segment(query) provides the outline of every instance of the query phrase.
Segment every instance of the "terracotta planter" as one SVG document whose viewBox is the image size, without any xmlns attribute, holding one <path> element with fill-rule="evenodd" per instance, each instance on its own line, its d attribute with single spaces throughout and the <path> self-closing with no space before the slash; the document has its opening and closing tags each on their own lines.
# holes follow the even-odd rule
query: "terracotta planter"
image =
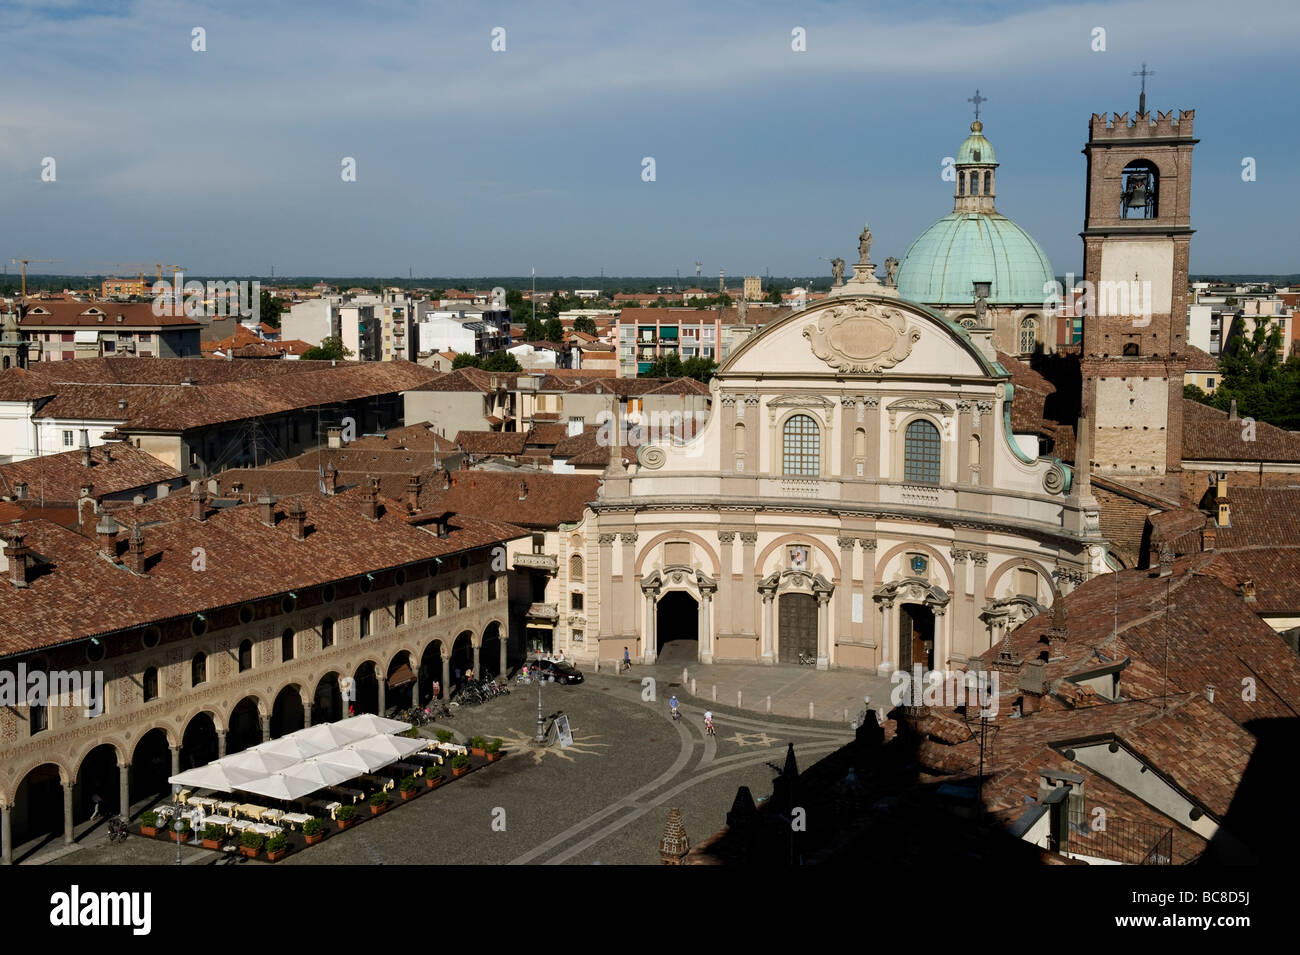
<svg viewBox="0 0 1300 955">
<path fill-rule="evenodd" d="M 221 848 L 221 840 L 202 839 L 203 848 L 215 850 Z"/>
<path fill-rule="evenodd" d="M 323 840 L 324 834 L 323 831 L 312 835 L 307 835 L 304 837 L 306 845 L 313 845 Z"/>
<path fill-rule="evenodd" d="M 140 828 L 140 833 L 145 836 L 152 837 L 156 837 L 158 831 L 156 827 L 147 827 L 142 825 Z"/>
<path fill-rule="evenodd" d="M 370 809 L 373 816 L 377 816 L 383 812 L 385 808 L 384 806 L 371 806 Z"/>
<path fill-rule="evenodd" d="M 174 831 L 170 831 L 169 834 L 171 841 L 185 843 L 189 838 L 191 833 L 187 832 L 178 833 Z"/>
<path fill-rule="evenodd" d="M 426 776 L 425 779 L 426 785 L 428 789 L 434 789 L 443 782 L 443 776 L 439 775 L 437 776 Z"/>
<path fill-rule="evenodd" d="M 470 752 L 471 755 L 477 757 L 484 757 L 487 755 L 486 750 L 481 748 L 471 747 Z"/>
<path fill-rule="evenodd" d="M 249 858 L 256 858 L 261 850 L 244 846 L 240 846 L 240 853 Z"/>
<path fill-rule="evenodd" d="M 468 767 L 453 767 L 452 772 L 454 777 L 458 777 L 462 776 L 468 772 Z"/>
<path fill-rule="evenodd" d="M 336 820 L 338 828 L 341 830 L 345 830 L 350 827 L 355 823 L 356 819 L 351 819 L 345 820 L 339 819 Z"/>
<path fill-rule="evenodd" d="M 275 862 L 286 855 L 288 850 L 287 848 L 274 852 L 267 852 L 267 860 L 271 862 Z"/>
<path fill-rule="evenodd" d="M 414 798 L 417 794 L 417 790 L 413 789 L 411 790 L 405 790 L 401 791 L 401 796 L 403 800 L 408 800 Z"/>
<path fill-rule="evenodd" d="M 494 753 L 486 753 L 486 759 L 490 762 L 495 762 L 501 758 L 501 754 L 499 751 Z"/>
</svg>

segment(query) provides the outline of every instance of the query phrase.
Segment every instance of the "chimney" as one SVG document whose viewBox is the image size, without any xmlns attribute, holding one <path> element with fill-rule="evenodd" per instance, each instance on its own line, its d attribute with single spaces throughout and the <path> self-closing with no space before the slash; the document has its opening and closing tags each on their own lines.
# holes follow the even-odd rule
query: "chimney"
<svg viewBox="0 0 1300 955">
<path fill-rule="evenodd" d="M 340 449 L 342 446 L 342 428 L 337 426 L 332 426 L 327 429 L 327 446 L 332 449 Z"/>
<path fill-rule="evenodd" d="M 78 524 L 82 527 L 88 527 L 97 511 L 96 505 L 93 499 L 84 496 L 77 502 L 78 516 Z"/>
<path fill-rule="evenodd" d="M 275 505 L 278 503 L 277 498 L 272 495 L 269 488 L 264 488 L 257 501 L 259 509 L 259 516 L 262 523 L 269 526 L 275 526 Z"/>
<path fill-rule="evenodd" d="M 105 462 L 113 462 L 112 451 L 112 445 L 109 443 L 102 445 Z"/>
<path fill-rule="evenodd" d="M 331 463 L 326 468 L 324 473 L 325 489 L 326 496 L 332 496 L 337 493 L 338 471 L 336 467 Z"/>
<path fill-rule="evenodd" d="M 13 533 L 6 537 L 3 553 L 8 562 L 10 584 L 18 588 L 25 588 L 29 586 L 28 576 L 27 557 L 29 550 L 24 544 L 24 535 L 20 533 Z"/>
<path fill-rule="evenodd" d="M 1021 667 L 1022 659 L 1015 647 L 1011 644 L 1009 631 L 1004 637 L 994 662 L 994 669 L 1001 673 L 1018 673 Z"/>
<path fill-rule="evenodd" d="M 683 826 L 680 808 L 670 808 L 667 824 L 663 836 L 660 841 L 659 849 L 661 860 L 663 865 L 681 865 L 690 850 L 690 841 Z"/>
<path fill-rule="evenodd" d="M 1020 672 L 1019 687 L 1022 694 L 1021 716 L 1027 716 L 1035 712 L 1040 708 L 1042 696 L 1046 694 L 1045 662 L 1041 660 L 1032 660 L 1026 662 Z"/>
<path fill-rule="evenodd" d="M 1220 477 L 1216 484 L 1217 525 L 1224 528 L 1231 527 L 1230 520 L 1230 502 L 1228 495 L 1226 477 Z"/>
<path fill-rule="evenodd" d="M 1241 586 L 1241 593 L 1244 602 L 1251 603 L 1256 603 L 1256 587 L 1253 580 L 1245 580 Z"/>
<path fill-rule="evenodd" d="M 371 476 L 367 474 L 362 497 L 362 515 L 369 520 L 378 520 L 378 503 L 377 499 L 378 481 Z"/>
<path fill-rule="evenodd" d="M 192 486 L 190 495 L 192 504 L 191 515 L 195 521 L 204 522 L 206 518 L 206 507 L 207 493 L 205 488 L 200 484 L 197 483 Z"/>
<path fill-rule="evenodd" d="M 292 534 L 295 540 L 301 541 L 305 539 L 305 523 L 306 511 L 301 496 L 297 496 L 288 513 Z"/>
<path fill-rule="evenodd" d="M 15 498 L 18 500 L 26 500 L 28 493 L 28 484 L 24 481 L 18 481 L 14 483 Z"/>
<path fill-rule="evenodd" d="M 144 540 L 139 524 L 134 524 L 128 543 L 128 550 L 125 561 L 127 568 L 132 572 L 138 575 L 144 575 L 145 571 Z"/>
<path fill-rule="evenodd" d="M 88 435 L 88 429 L 80 429 L 81 439 L 81 457 L 82 467 L 89 470 L 93 465 Z"/>
<path fill-rule="evenodd" d="M 519 500 L 522 501 L 527 499 L 528 493 L 528 487 L 525 480 L 521 480 L 520 483 Z"/>
<path fill-rule="evenodd" d="M 452 485 L 452 479 L 449 471 L 444 468 L 443 471 L 443 481 L 442 486 L 444 491 L 450 489 Z"/>
<path fill-rule="evenodd" d="M 407 505 L 408 513 L 414 513 L 418 511 L 419 494 L 421 485 L 418 473 L 412 473 L 408 478 L 406 490 L 407 494 Z"/>
<path fill-rule="evenodd" d="M 1212 684 L 1208 684 L 1205 688 L 1205 697 L 1208 702 L 1213 703 L 1215 699 L 1215 693 L 1216 687 Z"/>
<path fill-rule="evenodd" d="M 1047 632 L 1049 644 L 1053 646 L 1067 642 L 1068 638 L 1068 628 L 1062 594 L 1053 588 L 1052 622 Z"/>
<path fill-rule="evenodd" d="M 1159 557 L 1159 576 L 1163 578 L 1172 576 L 1173 572 L 1174 554 L 1172 546 L 1167 541 L 1160 544 Z"/>
<path fill-rule="evenodd" d="M 120 526 L 112 515 L 105 510 L 96 527 L 96 533 L 99 543 L 99 551 L 101 555 L 113 562 L 117 563 L 117 552 L 116 539 Z"/>
<path fill-rule="evenodd" d="M 1238 420 L 1237 402 L 1235 398 L 1230 401 L 1229 420 L 1234 421 Z"/>
</svg>

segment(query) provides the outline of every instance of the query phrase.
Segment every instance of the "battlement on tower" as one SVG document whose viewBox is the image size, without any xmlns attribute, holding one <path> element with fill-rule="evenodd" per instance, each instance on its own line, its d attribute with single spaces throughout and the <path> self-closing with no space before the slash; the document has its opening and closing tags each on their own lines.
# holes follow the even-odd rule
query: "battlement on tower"
<svg viewBox="0 0 1300 955">
<path fill-rule="evenodd" d="M 1173 115 L 1174 111 L 1158 112 L 1153 121 L 1150 113 L 1135 113 L 1131 119 L 1129 113 L 1117 114 L 1093 114 L 1090 123 L 1090 141 L 1122 141 L 1132 139 L 1171 138 L 1185 139 L 1193 136 L 1194 110 L 1178 110 L 1177 117 Z"/>
</svg>

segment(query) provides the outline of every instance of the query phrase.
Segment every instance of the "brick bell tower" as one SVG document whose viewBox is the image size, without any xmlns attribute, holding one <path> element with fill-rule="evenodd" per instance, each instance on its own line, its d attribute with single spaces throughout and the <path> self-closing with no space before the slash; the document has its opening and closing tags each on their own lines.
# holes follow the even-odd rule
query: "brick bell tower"
<svg viewBox="0 0 1300 955">
<path fill-rule="evenodd" d="M 1093 473 L 1179 500 L 1180 492 L 1189 247 L 1191 172 L 1194 110 L 1164 112 L 1152 119 L 1146 111 L 1144 90 L 1137 114 L 1093 115 L 1085 153 L 1088 169 L 1084 243 L 1084 275 L 1089 293 L 1084 305 L 1081 363 L 1083 413 L 1092 424 Z"/>
</svg>

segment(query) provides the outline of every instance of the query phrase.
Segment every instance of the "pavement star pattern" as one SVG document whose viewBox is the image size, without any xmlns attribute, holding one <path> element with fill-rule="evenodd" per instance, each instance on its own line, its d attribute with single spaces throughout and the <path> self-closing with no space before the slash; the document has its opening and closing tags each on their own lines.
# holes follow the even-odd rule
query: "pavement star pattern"
<svg viewBox="0 0 1300 955">
<path fill-rule="evenodd" d="M 728 738 L 724 741 L 736 743 L 739 746 L 743 747 L 752 746 L 770 746 L 778 741 L 768 736 L 765 732 L 761 732 L 752 734 L 746 734 L 737 732 L 734 736 Z"/>
</svg>

